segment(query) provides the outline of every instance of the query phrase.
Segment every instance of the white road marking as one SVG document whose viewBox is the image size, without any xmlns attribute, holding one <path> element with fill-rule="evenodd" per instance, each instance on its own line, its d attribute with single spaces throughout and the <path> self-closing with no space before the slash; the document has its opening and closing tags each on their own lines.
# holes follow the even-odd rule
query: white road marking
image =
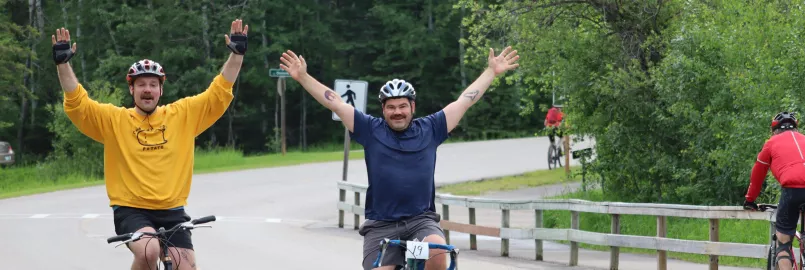
<svg viewBox="0 0 805 270">
<path fill-rule="evenodd" d="M 51 214 L 37 214 L 30 216 L 30 218 L 44 218 L 50 215 Z"/>
<path fill-rule="evenodd" d="M 265 220 L 266 222 L 271 223 L 281 223 L 281 219 L 275 219 L 269 218 Z"/>
<path fill-rule="evenodd" d="M 92 219 L 96 218 L 100 215 L 98 214 L 86 214 L 81 217 L 83 218 L 85 218 Z"/>
</svg>

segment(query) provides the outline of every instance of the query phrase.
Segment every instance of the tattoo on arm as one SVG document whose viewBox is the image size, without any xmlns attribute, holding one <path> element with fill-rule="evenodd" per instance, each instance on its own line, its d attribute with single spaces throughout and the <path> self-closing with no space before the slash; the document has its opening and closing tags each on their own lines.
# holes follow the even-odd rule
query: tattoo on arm
<svg viewBox="0 0 805 270">
<path fill-rule="evenodd" d="M 337 96 L 337 95 L 334 91 L 330 90 L 326 90 L 324 94 L 326 100 L 331 101 L 335 100 Z"/>
<path fill-rule="evenodd" d="M 475 101 L 475 99 L 479 93 L 479 91 L 477 90 L 474 90 L 466 92 L 463 96 L 470 99 L 470 100 Z"/>
</svg>

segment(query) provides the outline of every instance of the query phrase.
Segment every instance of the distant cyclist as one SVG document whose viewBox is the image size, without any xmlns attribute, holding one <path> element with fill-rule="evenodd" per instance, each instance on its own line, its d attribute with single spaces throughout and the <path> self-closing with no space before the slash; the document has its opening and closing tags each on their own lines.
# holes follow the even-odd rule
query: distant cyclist
<svg viewBox="0 0 805 270">
<path fill-rule="evenodd" d="M 549 109 L 547 113 L 544 121 L 544 125 L 546 128 L 550 128 L 549 139 L 551 144 L 555 144 L 555 136 L 559 135 L 560 139 L 563 135 L 563 133 L 560 128 L 562 123 L 563 119 L 562 105 L 555 105 L 550 109 Z M 560 156 L 561 154 L 561 146 L 560 148 Z"/>
<path fill-rule="evenodd" d="M 115 231 L 118 235 L 138 231 L 154 232 L 159 227 L 169 228 L 191 219 L 184 210 L 191 187 L 195 144 L 195 138 L 217 121 L 227 109 L 233 98 L 233 86 L 241 68 L 246 48 L 248 25 L 244 28 L 240 19 L 232 22 L 230 35 L 225 35 L 226 45 L 232 52 L 219 73 L 213 78 L 206 91 L 166 105 L 158 105 L 167 76 L 165 69 L 157 62 L 145 59 L 133 63 L 126 72 L 125 79 L 134 102 L 134 108 L 126 108 L 98 102 L 90 98 L 87 90 L 78 81 L 68 60 L 76 53 L 76 44 L 70 45 L 70 32 L 63 28 L 57 30 L 56 35 L 52 36 L 53 54 L 64 98 L 64 111 L 73 124 L 85 135 L 104 145 L 104 177 L 109 203 L 112 208 Z M 169 249 L 171 259 L 179 270 L 197 269 L 190 231 L 181 231 L 169 236 L 167 240 L 174 246 Z M 134 256 L 131 269 L 151 269 L 160 257 L 159 242 L 148 237 L 142 239 L 127 244 Z"/>
<path fill-rule="evenodd" d="M 769 168 L 782 187 L 782 191 L 778 205 L 776 224 L 778 247 L 776 251 L 778 255 L 779 269 L 791 269 L 793 261 L 792 254 L 788 254 L 792 244 L 792 237 L 795 233 L 799 216 L 799 206 L 805 203 L 805 157 L 802 152 L 805 148 L 805 136 L 798 131 L 798 121 L 793 113 L 781 112 L 774 117 L 771 122 L 772 136 L 764 144 L 758 156 L 751 172 L 750 184 L 745 198 L 744 209 L 758 210 L 758 206 L 755 201 L 761 191 L 761 187 L 767 175 Z"/>
<path fill-rule="evenodd" d="M 381 239 L 418 240 L 431 243 L 445 244 L 444 234 L 439 225 L 440 217 L 436 212 L 434 200 L 435 196 L 434 172 L 436 165 L 436 148 L 445 141 L 468 109 L 481 98 L 496 76 L 520 66 L 516 62 L 520 56 L 508 46 L 500 55 L 495 56 L 493 50 L 489 50 L 488 65 L 476 81 L 466 88 L 459 98 L 438 112 L 422 117 L 414 118 L 417 97 L 413 85 L 403 80 L 395 79 L 385 82 L 379 89 L 378 101 L 381 105 L 383 118 L 368 115 L 345 103 L 335 92 L 319 82 L 307 73 L 305 60 L 291 51 L 283 54 L 281 66 L 320 103 L 338 115 L 354 140 L 364 146 L 369 186 L 366 194 L 365 211 L 366 220 L 358 232 L 364 237 L 362 265 L 364 269 L 371 269 L 379 251 Z M 445 270 L 449 261 L 443 250 L 430 250 L 431 258 L 427 261 L 425 270 Z M 381 269 L 392 269 L 404 263 L 405 255 L 401 249 L 398 253 L 391 252 L 384 255 Z"/>
</svg>

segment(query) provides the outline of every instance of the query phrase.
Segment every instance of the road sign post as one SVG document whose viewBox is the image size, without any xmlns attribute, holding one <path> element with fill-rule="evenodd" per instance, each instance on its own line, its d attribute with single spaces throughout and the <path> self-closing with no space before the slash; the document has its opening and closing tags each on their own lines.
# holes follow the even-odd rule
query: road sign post
<svg viewBox="0 0 805 270">
<path fill-rule="evenodd" d="M 351 105 L 359 111 L 364 113 L 365 111 L 367 96 L 368 82 L 364 81 L 352 80 L 337 79 L 333 88 L 336 93 L 341 97 L 343 101 Z M 347 181 L 350 143 L 349 131 L 345 126 L 344 139 L 344 155 L 342 177 L 342 181 Z M 338 227 L 343 228 L 344 222 L 344 211 L 339 209 L 339 216 Z M 339 190 L 339 201 L 344 202 L 346 198 L 345 190 Z M 342 121 L 334 111 L 331 116 L 334 121 Z M 358 196 L 356 192 L 356 204 L 358 204 Z M 357 213 L 355 219 L 357 225 L 358 217 Z"/>
<path fill-rule="evenodd" d="M 335 92 L 340 96 L 343 101 L 351 105 L 359 111 L 361 112 L 365 112 L 368 94 L 368 81 L 337 79 L 336 78 L 334 88 Z M 344 153 L 344 159 L 342 181 L 347 181 L 348 164 L 350 144 L 349 131 L 345 126 Z M 336 121 L 342 121 L 334 111 L 332 114 L 332 119 Z"/>
<path fill-rule="evenodd" d="M 281 152 L 284 157 L 286 153 L 286 121 L 285 98 L 285 77 L 291 77 L 289 73 L 281 69 L 270 69 L 269 72 L 270 77 L 278 77 L 277 88 L 278 94 L 280 98 L 281 108 Z"/>
</svg>

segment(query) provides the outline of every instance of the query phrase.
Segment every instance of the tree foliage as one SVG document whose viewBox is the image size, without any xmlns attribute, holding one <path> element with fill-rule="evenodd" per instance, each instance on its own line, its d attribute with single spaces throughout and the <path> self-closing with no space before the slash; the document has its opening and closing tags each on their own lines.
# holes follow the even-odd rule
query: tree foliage
<svg viewBox="0 0 805 270">
<path fill-rule="evenodd" d="M 569 125 L 573 133 L 590 135 L 596 138 L 596 160 L 591 166 L 601 179 L 606 194 L 619 200 L 712 204 L 741 202 L 748 186 L 749 174 L 757 153 L 770 134 L 768 126 L 771 118 L 779 111 L 800 111 L 802 102 L 803 32 L 802 5 L 784 1 L 667 1 L 544 0 L 540 1 L 460 1 L 471 9 L 473 15 L 465 20 L 471 35 L 467 42 L 471 59 L 482 57 L 483 49 L 491 44 L 514 43 L 521 52 L 523 68 L 520 75 L 510 78 L 523 84 L 521 90 L 526 97 L 555 91 L 563 97 Z M 767 188 L 779 188 L 770 173 Z M 545 109 L 547 104 L 528 104 L 527 110 L 535 108 Z"/>
<path fill-rule="evenodd" d="M 102 0 L 16 1 L 0 0 L 0 131 L 0 140 L 11 142 L 21 163 L 33 163 L 55 158 L 87 157 L 87 164 L 99 164 L 100 145 L 78 135 L 59 109 L 63 98 L 52 56 L 50 36 L 60 27 L 70 29 L 72 40 L 78 43 L 78 51 L 71 64 L 79 80 L 90 91 L 90 97 L 130 107 L 134 105 L 125 81 L 125 74 L 131 63 L 146 58 L 159 62 L 166 68 L 167 76 L 162 104 L 204 91 L 230 54 L 223 41 L 232 20 L 239 18 L 249 25 L 249 49 L 234 90 L 235 99 L 222 118 L 196 139 L 198 147 L 234 147 L 248 154 L 278 152 L 279 130 L 277 79 L 269 76 L 269 69 L 278 68 L 281 53 L 289 49 L 305 56 L 311 74 L 326 85 L 332 85 L 337 78 L 369 81 L 368 113 L 378 115 L 381 109 L 373 97 L 382 83 L 395 77 L 413 82 L 419 93 L 417 115 L 421 116 L 435 112 L 457 98 L 459 93 L 480 74 L 486 63 L 480 62 L 464 64 L 460 62 L 464 52 L 459 40 L 468 30 L 460 24 L 464 13 L 453 6 L 457 1 L 418 0 L 414 1 L 263 0 L 195 1 L 122 1 Z M 511 137 L 532 134 L 541 128 L 541 115 L 519 115 L 520 94 L 515 85 L 499 85 L 477 105 L 454 132 L 453 137 L 474 139 Z M 287 145 L 291 149 L 306 145 L 338 144 L 343 141 L 343 126 L 330 118 L 332 113 L 312 99 L 296 82 L 288 77 L 286 100 Z M 89 172 L 103 171 L 98 167 L 92 167 Z"/>
</svg>

